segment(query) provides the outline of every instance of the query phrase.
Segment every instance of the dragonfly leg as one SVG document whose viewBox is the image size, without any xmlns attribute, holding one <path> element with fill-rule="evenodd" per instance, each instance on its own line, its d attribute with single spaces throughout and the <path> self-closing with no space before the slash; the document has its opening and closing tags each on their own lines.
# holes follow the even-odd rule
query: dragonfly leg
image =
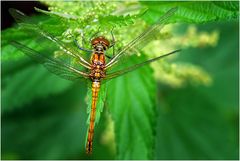
<svg viewBox="0 0 240 161">
<path fill-rule="evenodd" d="M 82 42 L 82 43 L 83 49 L 86 43 L 86 40 L 83 34 L 81 34 Z"/>
<path fill-rule="evenodd" d="M 78 48 L 83 51 L 90 53 L 94 51 L 90 50 L 84 48 L 79 45 L 78 41 L 74 38 L 74 41 Z"/>
<path fill-rule="evenodd" d="M 93 51 L 91 50 L 89 50 L 84 48 L 80 46 L 77 40 L 74 35 L 70 33 L 71 37 L 72 35 L 73 40 L 77 47 L 81 50 L 89 53 Z M 83 35 L 81 35 L 83 42 L 84 40 Z M 83 43 L 82 44 L 83 46 Z"/>
<path fill-rule="evenodd" d="M 116 41 L 115 40 L 113 32 L 114 26 L 111 31 L 112 39 L 111 45 L 108 47 L 113 49 L 112 54 L 112 56 L 106 55 L 107 58 L 112 59 L 115 55 L 115 50 L 114 46 Z"/>
<path fill-rule="evenodd" d="M 111 31 L 112 41 L 110 46 L 108 47 L 111 48 L 112 46 L 113 50 L 112 56 L 114 57 L 115 56 L 115 52 L 114 48 L 115 50 L 114 46 L 116 41 L 115 40 L 113 32 L 114 26 Z"/>
<path fill-rule="evenodd" d="M 105 54 L 105 55 L 108 59 L 112 59 L 112 57 L 108 55 Z"/>
</svg>

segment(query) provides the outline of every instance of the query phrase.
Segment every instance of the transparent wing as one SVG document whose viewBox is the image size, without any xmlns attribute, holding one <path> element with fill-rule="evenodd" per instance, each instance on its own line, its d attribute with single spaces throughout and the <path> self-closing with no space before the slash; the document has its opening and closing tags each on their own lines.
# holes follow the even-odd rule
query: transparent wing
<svg viewBox="0 0 240 161">
<path fill-rule="evenodd" d="M 147 64 L 151 63 L 160 59 L 169 55 L 171 55 L 182 50 L 179 50 L 181 49 L 177 50 L 176 50 L 166 54 L 160 56 L 146 61 L 132 66 L 126 68 L 119 71 L 118 71 L 112 73 L 108 73 L 105 78 L 106 79 L 111 79 L 122 75 L 135 70 Z"/>
<path fill-rule="evenodd" d="M 27 16 L 23 13 L 20 11 L 13 8 L 11 8 L 8 10 L 9 12 L 15 20 L 17 22 L 22 22 L 27 21 Z"/>
<path fill-rule="evenodd" d="M 21 23 L 24 22 L 29 18 L 26 15 L 18 10 L 11 8 L 9 10 L 10 13 L 19 24 L 26 29 L 28 29 L 32 31 L 34 31 L 48 39 L 55 43 L 68 55 L 78 60 L 81 65 L 89 69 L 91 69 L 90 65 L 91 64 L 82 57 L 78 54 L 78 51 L 75 51 L 73 48 L 69 47 L 66 45 L 60 40 L 49 33 L 50 32 L 45 31 L 38 26 L 38 25 L 26 23 Z"/>
<path fill-rule="evenodd" d="M 87 73 L 80 71 L 79 70 L 56 59 L 54 59 L 45 55 L 42 54 L 22 44 L 15 41 L 12 41 L 11 44 L 20 50 L 25 54 L 30 57 L 37 62 L 42 64 L 51 72 L 65 79 L 74 81 L 83 78 L 89 78 L 89 76 Z"/>
<path fill-rule="evenodd" d="M 106 68 L 108 68 L 115 64 L 122 55 L 127 54 L 138 51 L 148 44 L 150 42 L 155 39 L 156 39 L 156 34 L 157 36 L 163 27 L 168 21 L 173 14 L 177 11 L 177 7 L 171 9 L 158 19 L 158 21 L 154 24 L 148 28 L 141 34 L 136 38 L 129 43 L 120 50 L 116 56 L 115 56 L 107 63 Z"/>
</svg>

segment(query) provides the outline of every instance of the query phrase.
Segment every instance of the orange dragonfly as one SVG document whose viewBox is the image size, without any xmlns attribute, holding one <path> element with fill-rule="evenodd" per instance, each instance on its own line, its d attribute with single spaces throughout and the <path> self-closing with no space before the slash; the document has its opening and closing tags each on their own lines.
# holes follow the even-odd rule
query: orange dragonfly
<svg viewBox="0 0 240 161">
<path fill-rule="evenodd" d="M 106 55 L 106 51 L 111 48 L 114 48 L 115 42 L 114 38 L 112 33 L 112 42 L 111 42 L 103 36 L 99 36 L 91 40 L 92 49 L 90 50 L 82 48 L 74 38 L 74 40 L 76 45 L 80 50 L 91 53 L 90 61 L 88 61 L 79 54 L 79 51 L 74 50 L 73 48 L 69 48 L 66 44 L 46 31 L 45 31 L 38 26 L 33 24 L 28 24 L 27 27 L 37 32 L 42 36 L 53 42 L 58 46 L 64 51 L 66 55 L 76 60 L 78 65 L 87 69 L 87 71 L 80 70 L 80 69 L 62 61 L 61 59 L 53 58 L 47 55 L 43 54 L 20 43 L 12 40 L 11 44 L 36 61 L 42 64 L 51 72 L 65 79 L 75 81 L 83 78 L 91 81 L 92 87 L 92 97 L 90 117 L 90 123 L 88 131 L 87 141 L 86 146 L 86 153 L 88 154 L 92 153 L 93 139 L 96 110 L 96 106 L 98 97 L 99 89 L 100 91 L 101 82 L 114 78 L 135 70 L 145 65 L 158 60 L 162 58 L 180 51 L 181 50 L 176 50 L 171 52 L 140 63 L 131 66 L 118 71 L 112 72 L 111 73 L 110 68 L 119 62 L 120 58 L 124 57 L 133 52 L 139 51 L 149 42 L 154 39 L 154 35 L 157 35 L 170 18 L 177 10 L 177 8 L 173 8 L 168 11 L 156 21 L 156 23 L 147 28 L 144 32 L 130 42 L 125 46 L 121 48 L 117 54 L 115 54 L 113 49 L 113 57 L 109 57 Z M 22 22 L 28 18 L 20 11 L 13 9 L 8 10 L 17 22 Z M 107 62 L 106 57 L 110 59 Z"/>
</svg>

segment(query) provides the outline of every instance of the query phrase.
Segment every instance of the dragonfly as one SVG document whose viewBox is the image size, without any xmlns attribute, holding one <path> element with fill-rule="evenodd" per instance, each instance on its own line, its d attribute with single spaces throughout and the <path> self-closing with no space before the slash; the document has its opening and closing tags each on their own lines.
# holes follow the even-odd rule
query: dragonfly
<svg viewBox="0 0 240 161">
<path fill-rule="evenodd" d="M 79 66 L 83 67 L 87 70 L 82 70 L 60 60 L 41 53 L 23 44 L 16 41 L 13 41 L 10 43 L 22 52 L 47 68 L 51 72 L 65 79 L 73 81 L 81 79 L 91 80 L 92 101 L 91 103 L 90 120 L 87 137 L 86 148 L 86 154 L 92 154 L 93 144 L 94 128 L 95 124 L 96 108 L 98 97 L 99 92 L 102 82 L 108 80 L 121 76 L 125 74 L 133 71 L 143 66 L 159 60 L 160 59 L 178 52 L 180 51 L 180 49 L 172 51 L 163 55 L 147 60 L 143 62 L 132 65 L 123 69 L 111 72 L 110 68 L 118 63 L 122 57 L 124 57 L 134 52 L 138 53 L 142 49 L 150 42 L 156 38 L 155 36 L 160 33 L 161 30 L 164 26 L 174 14 L 177 10 L 177 7 L 170 9 L 164 14 L 153 24 L 147 28 L 138 36 L 121 48 L 117 53 L 113 52 L 112 57 L 108 57 L 105 52 L 111 48 L 114 48 L 115 42 L 113 35 L 112 36 L 112 41 L 110 42 L 106 37 L 102 36 L 98 36 L 90 40 L 92 49 L 85 49 L 74 39 L 75 44 L 79 50 L 74 50 L 70 48 L 64 43 L 60 39 L 39 27 L 38 25 L 32 24 L 30 26 L 31 29 L 37 32 L 45 38 L 51 41 L 62 49 L 66 55 L 76 60 Z M 12 8 L 8 10 L 17 22 L 24 22 L 28 18 L 25 14 L 18 10 Z M 82 57 L 79 53 L 81 51 L 85 51 L 90 53 L 91 57 L 89 61 Z"/>
</svg>

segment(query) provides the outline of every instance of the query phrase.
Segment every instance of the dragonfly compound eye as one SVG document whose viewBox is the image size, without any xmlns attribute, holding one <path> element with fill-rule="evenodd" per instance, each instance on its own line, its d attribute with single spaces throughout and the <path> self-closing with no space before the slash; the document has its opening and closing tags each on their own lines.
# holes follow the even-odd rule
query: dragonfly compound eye
<svg viewBox="0 0 240 161">
<path fill-rule="evenodd" d="M 97 44 L 100 44 L 104 46 L 104 49 L 108 48 L 110 44 L 110 43 L 105 37 L 101 36 L 99 37 L 97 37 L 92 40 L 91 43 L 93 46 Z"/>
</svg>

